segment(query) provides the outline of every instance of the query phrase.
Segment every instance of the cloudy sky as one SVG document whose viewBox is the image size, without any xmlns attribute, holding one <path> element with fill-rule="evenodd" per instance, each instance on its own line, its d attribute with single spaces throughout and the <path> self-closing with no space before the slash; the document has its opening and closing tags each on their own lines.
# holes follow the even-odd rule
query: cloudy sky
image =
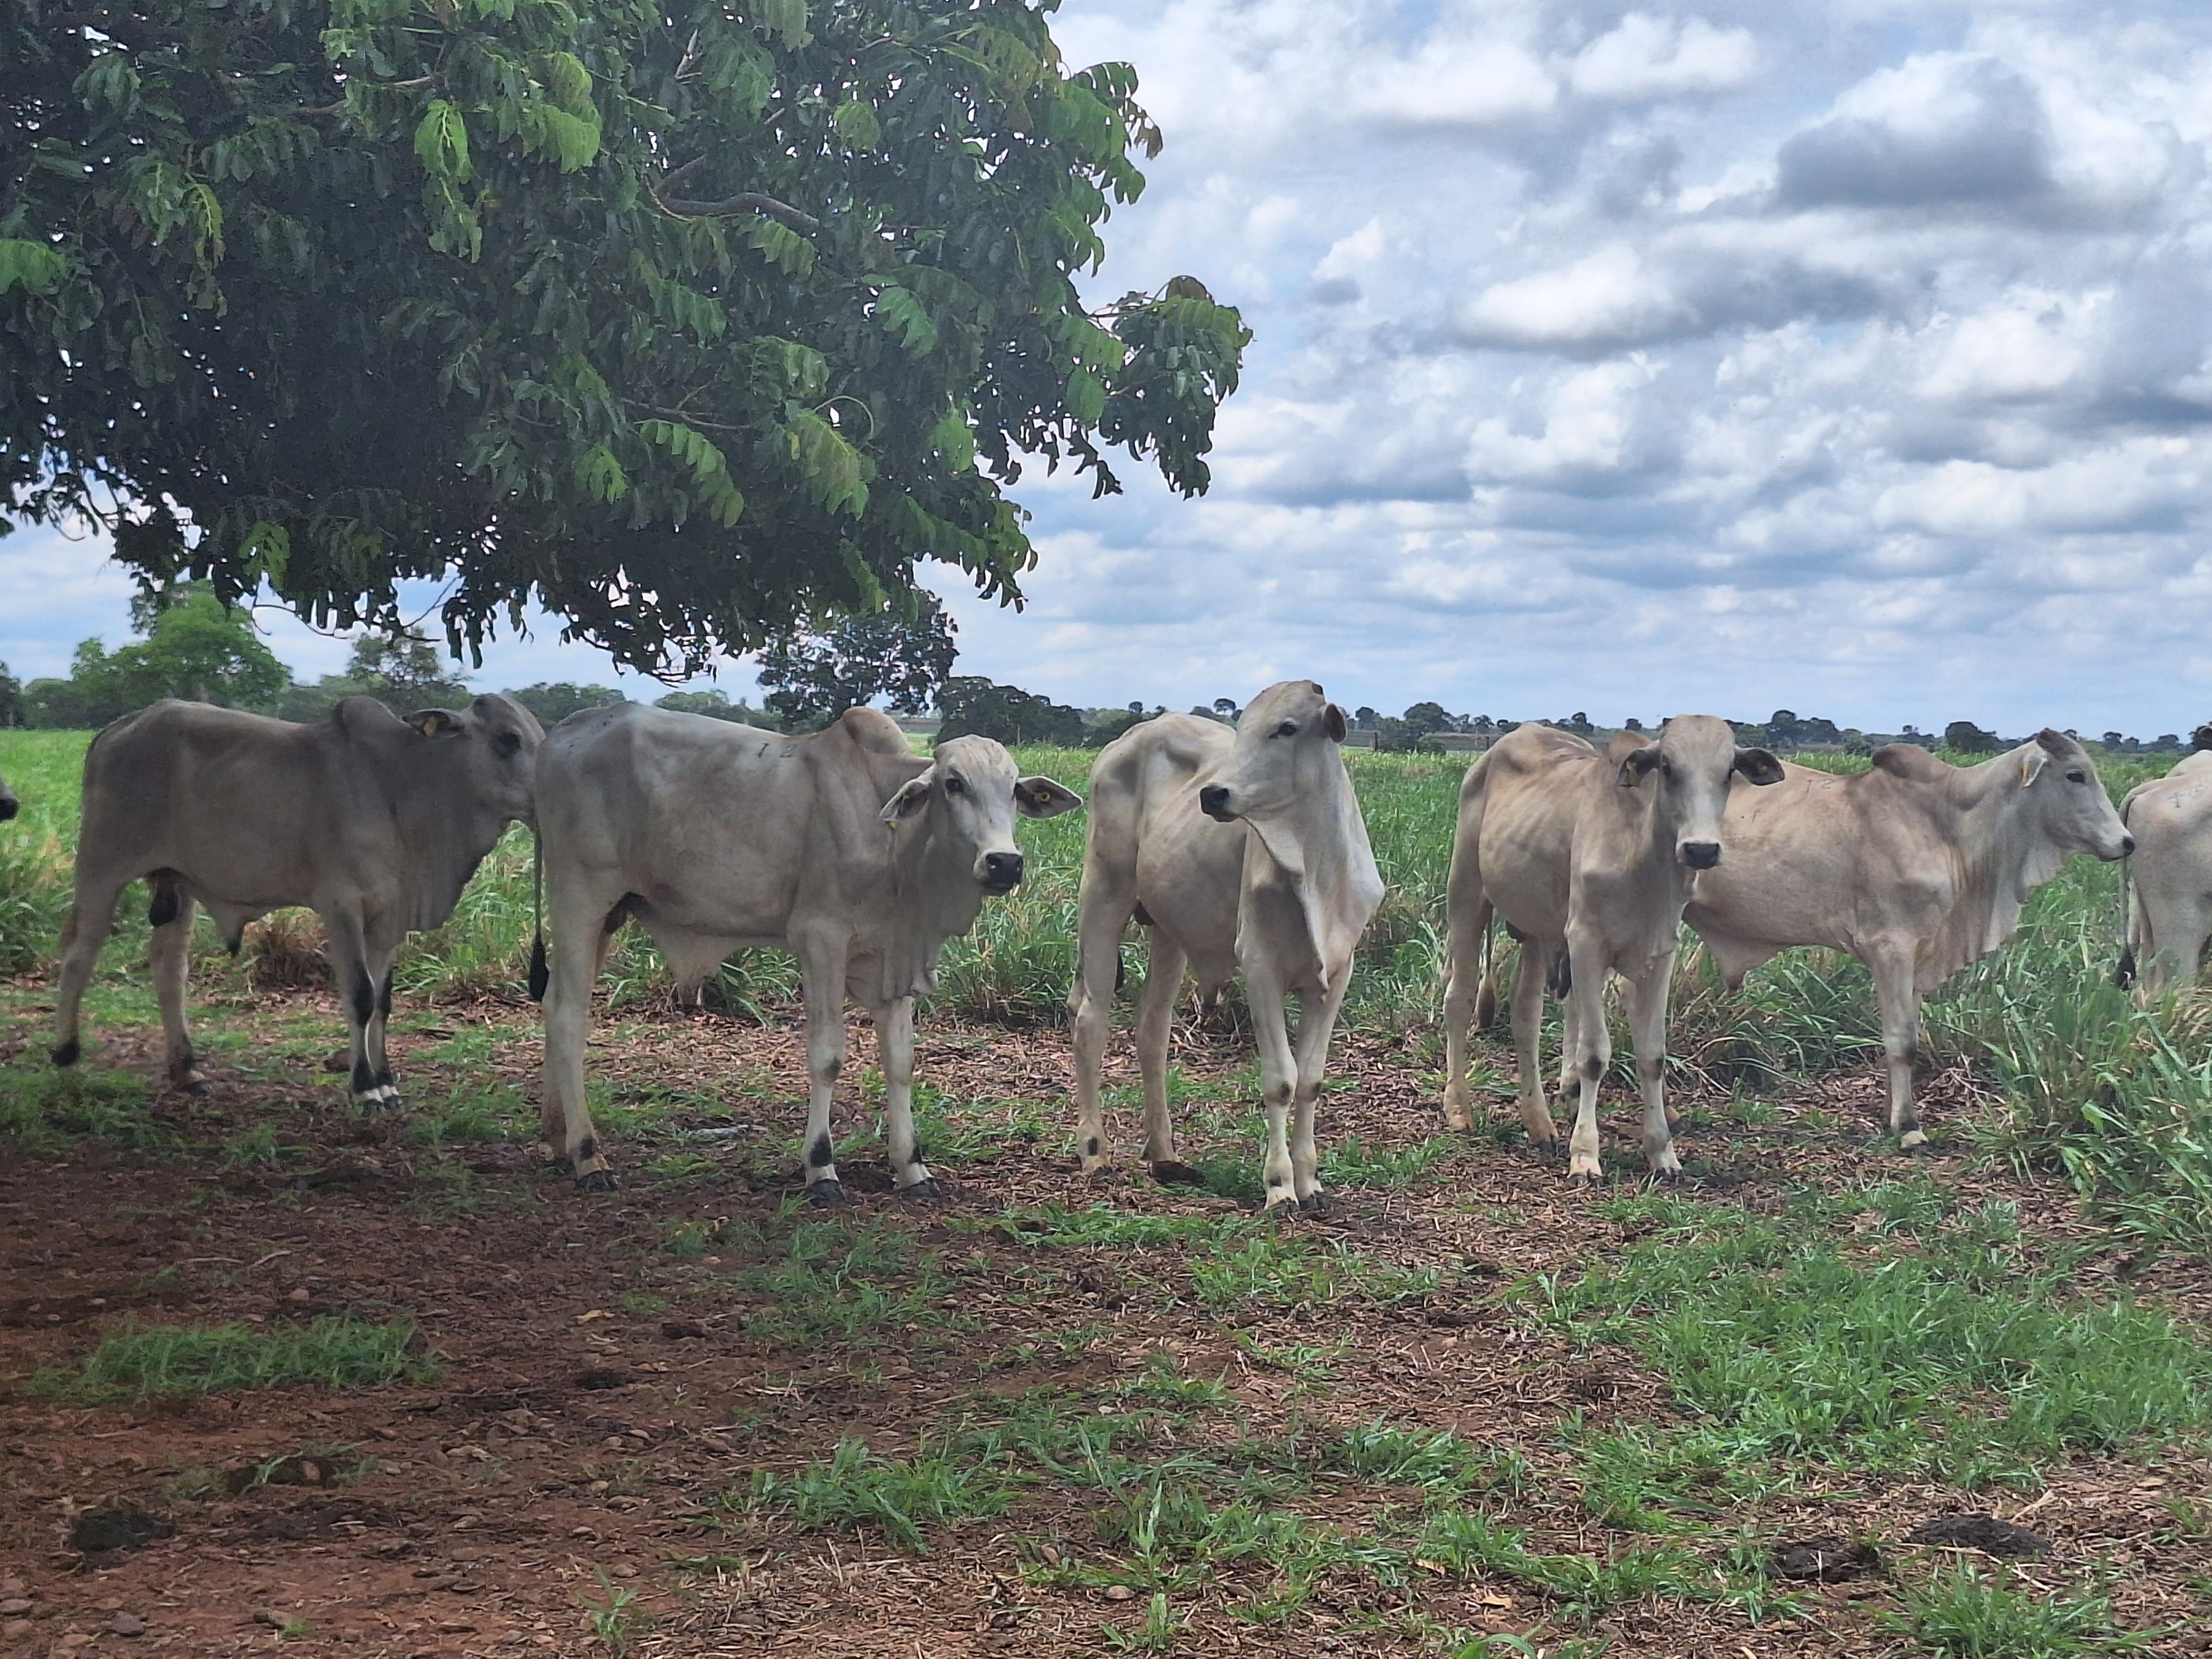
<svg viewBox="0 0 2212 1659">
<path fill-rule="evenodd" d="M 1129 495 L 1094 504 L 1084 485 L 1025 484 L 1043 557 L 1018 617 L 953 596 L 964 667 L 1082 704 L 1208 701 L 1297 674 L 1388 711 L 1426 696 L 1472 714 L 1651 718 L 1692 708 L 1756 719 L 1778 705 L 1875 730 L 1969 718 L 2014 732 L 2044 723 L 2154 735 L 2212 717 L 2212 8 L 2199 3 L 1886 0 L 1623 5 L 1562 0 L 1068 0 L 1054 25 L 1069 61 L 1132 60 L 1170 141 L 1142 203 L 1114 219 L 1101 296 L 1194 272 L 1259 331 L 1243 389 L 1222 418 L 1212 495 L 1184 503 L 1125 468 Z M 121 633 L 125 587 L 90 547 L 25 534 L 0 542 L 0 652 L 20 672 L 50 671 L 87 632 Z M 556 647 L 548 633 L 497 658 L 480 681 L 613 678 L 593 654 Z M 334 666 L 343 649 L 289 628 L 277 647 L 303 668 Z"/>
</svg>

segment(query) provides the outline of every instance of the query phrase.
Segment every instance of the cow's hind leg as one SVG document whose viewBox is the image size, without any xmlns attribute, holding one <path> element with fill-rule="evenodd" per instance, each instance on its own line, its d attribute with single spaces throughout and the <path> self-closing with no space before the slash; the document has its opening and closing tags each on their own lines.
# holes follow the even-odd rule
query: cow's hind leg
<svg viewBox="0 0 2212 1659">
<path fill-rule="evenodd" d="M 1480 1018 L 1483 997 L 1489 992 L 1487 953 L 1485 947 L 1493 909 L 1486 897 L 1468 909 L 1466 917 L 1449 917 L 1449 960 L 1444 1000 L 1446 1078 L 1442 1105 L 1447 1127 L 1463 1131 L 1474 1127 L 1467 1084 L 1468 1034 Z"/>
<path fill-rule="evenodd" d="M 1676 1119 L 1666 1103 L 1664 1084 L 1670 983 L 1674 963 L 1673 951 L 1652 965 L 1643 977 L 1629 981 L 1630 1017 L 1636 1061 L 1644 1110 L 1644 1146 L 1648 1169 L 1661 1179 L 1670 1179 L 1681 1173 L 1679 1160 L 1672 1145 L 1672 1127 Z"/>
<path fill-rule="evenodd" d="M 1112 1005 L 1121 979 L 1121 937 L 1134 906 L 1133 892 L 1105 890 L 1110 877 L 1087 865 L 1079 903 L 1077 975 L 1070 1000 L 1079 1168 L 1085 1176 L 1100 1172 L 1111 1164 L 1111 1152 L 1103 1127 L 1101 1081 Z"/>
<path fill-rule="evenodd" d="M 388 1056 L 386 1037 L 393 997 L 394 961 L 398 953 L 398 943 L 378 941 L 370 946 L 368 964 L 375 991 L 374 1006 L 364 1032 L 365 1054 L 372 1079 L 371 1091 L 381 1110 L 398 1110 L 404 1105 Z"/>
<path fill-rule="evenodd" d="M 1571 981 L 1568 990 L 1562 1070 L 1563 1085 L 1571 1077 L 1578 1091 L 1578 1103 L 1569 1146 L 1569 1178 L 1593 1182 L 1602 1176 L 1599 1154 L 1598 1102 L 1601 1083 L 1612 1056 L 1602 998 L 1609 966 L 1594 940 L 1583 939 L 1579 949 L 1571 937 L 1569 956 Z"/>
<path fill-rule="evenodd" d="M 82 1053 L 80 1022 L 82 999 L 95 969 L 101 947 L 112 928 L 115 908 L 129 878 L 93 874 L 80 868 L 76 878 L 73 896 L 60 936 L 57 994 L 57 1028 L 52 1059 L 56 1066 L 69 1067 L 77 1063 Z"/>
<path fill-rule="evenodd" d="M 925 1163 L 912 1116 L 912 1096 L 915 1036 L 914 1001 L 909 996 L 872 1009 L 885 1081 L 884 1121 L 888 1151 L 896 1194 L 906 1200 L 935 1200 L 944 1196 L 943 1189 Z"/>
<path fill-rule="evenodd" d="M 1914 985 L 1913 953 L 1909 944 L 1903 947 L 1878 951 L 1869 963 L 1875 981 L 1889 1079 L 1889 1130 L 1899 1137 L 1901 1149 L 1910 1151 L 1925 1144 L 1926 1137 L 1919 1124 L 1913 1098 L 1913 1073 L 1917 1057 L 1920 999 Z"/>
<path fill-rule="evenodd" d="M 197 905 L 191 895 L 171 885 L 166 891 L 157 887 L 155 913 L 169 918 L 152 930 L 149 949 L 149 961 L 163 1026 L 167 1080 L 171 1087 L 193 1095 L 207 1092 L 208 1082 L 199 1070 L 185 1012 L 189 953 Z"/>
<path fill-rule="evenodd" d="M 1188 966 L 1187 951 L 1158 927 L 1147 930 L 1149 953 L 1146 976 L 1139 996 L 1136 1034 L 1144 1104 L 1145 1158 L 1156 1181 L 1187 1185 L 1199 1181 L 1198 1171 L 1178 1158 L 1167 1086 L 1169 1044 L 1172 1024 Z"/>
<path fill-rule="evenodd" d="M 386 1097 L 377 1083 L 369 1037 L 376 1018 L 379 988 L 362 916 L 338 907 L 321 911 L 327 940 L 329 960 L 348 1028 L 349 1042 L 349 1082 L 354 1105 L 361 1109 L 379 1112 L 386 1107 Z"/>
<path fill-rule="evenodd" d="M 541 1081 L 541 1129 L 551 1154 L 568 1162 L 581 1191 L 614 1191 L 619 1184 L 599 1140 L 586 1106 L 584 1055 L 588 1034 L 592 994 L 608 944 L 626 913 L 619 895 L 611 900 L 598 894 L 571 895 L 556 888 L 549 908 L 552 933 L 549 980 L 543 1004 L 544 1060 Z"/>
<path fill-rule="evenodd" d="M 807 1059 L 810 1079 L 810 1105 L 803 1149 L 806 1197 L 816 1204 L 842 1205 L 848 1200 L 836 1169 L 830 1118 L 836 1085 L 842 1071 L 846 1043 L 844 1003 L 848 950 L 844 939 L 816 937 L 798 943 L 805 1000 Z"/>
<path fill-rule="evenodd" d="M 1518 1071 L 1518 1105 L 1531 1146 L 1540 1152 L 1553 1152 L 1559 1146 L 1559 1135 L 1550 1114 L 1540 1066 L 1540 1044 L 1546 982 L 1559 945 L 1552 941 L 1530 937 L 1522 943 L 1510 1005 L 1510 1019 Z"/>
</svg>

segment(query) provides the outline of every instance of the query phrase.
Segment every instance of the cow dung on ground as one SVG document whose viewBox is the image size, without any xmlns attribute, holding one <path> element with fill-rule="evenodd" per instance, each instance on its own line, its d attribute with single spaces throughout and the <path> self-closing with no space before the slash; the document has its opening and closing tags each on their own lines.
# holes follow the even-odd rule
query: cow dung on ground
<svg viewBox="0 0 2212 1659">
<path fill-rule="evenodd" d="M 1960 1514 L 1936 1516 L 1925 1521 L 1905 1536 L 1907 1543 L 1976 1549 L 1994 1556 L 2029 1557 L 2045 1555 L 2051 1547 L 2048 1540 L 2028 1529 L 1985 1514 Z"/>
<path fill-rule="evenodd" d="M 1869 1543 L 1823 1535 L 1778 1545 L 1769 1558 L 1776 1572 L 1786 1578 L 1834 1583 L 1847 1582 L 1879 1567 L 1879 1552 Z"/>
</svg>

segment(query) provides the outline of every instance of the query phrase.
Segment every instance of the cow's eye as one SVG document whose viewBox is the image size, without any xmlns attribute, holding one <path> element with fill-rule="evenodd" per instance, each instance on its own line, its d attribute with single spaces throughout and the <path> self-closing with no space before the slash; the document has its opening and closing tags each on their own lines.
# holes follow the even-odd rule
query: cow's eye
<svg viewBox="0 0 2212 1659">
<path fill-rule="evenodd" d="M 519 733 L 511 732 L 499 733 L 494 741 L 494 747 L 497 754 L 503 757 L 511 757 L 517 753 L 521 746 L 522 740 Z"/>
<path fill-rule="evenodd" d="M 2069 770 L 2066 775 L 2069 781 L 2078 784 L 2085 783 L 2087 781 L 2085 774 L 2080 769 Z"/>
<path fill-rule="evenodd" d="M 1278 726 L 1273 735 L 1279 738 L 1288 738 L 1295 735 L 1299 728 L 1294 721 L 1285 720 Z"/>
<path fill-rule="evenodd" d="M 948 775 L 945 781 L 945 790 L 948 796 L 957 796 L 965 793 L 966 787 L 963 781 L 957 775 Z"/>
</svg>

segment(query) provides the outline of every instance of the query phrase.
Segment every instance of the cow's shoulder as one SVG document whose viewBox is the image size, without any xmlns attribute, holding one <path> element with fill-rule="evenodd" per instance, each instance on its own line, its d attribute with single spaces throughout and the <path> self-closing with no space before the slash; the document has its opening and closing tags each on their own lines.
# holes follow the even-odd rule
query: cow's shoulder
<svg viewBox="0 0 2212 1659">
<path fill-rule="evenodd" d="M 848 709 L 824 731 L 839 733 L 856 748 L 870 754 L 902 758 L 912 757 L 914 752 L 906 732 L 893 719 L 873 708 L 863 706 Z"/>
<path fill-rule="evenodd" d="M 1578 775 L 1585 772 L 1595 775 L 1603 758 L 1590 743 L 1571 732 L 1533 723 L 1524 725 L 1504 735 L 1486 754 L 1486 769 L 1494 781 L 1512 775 Z"/>
</svg>

